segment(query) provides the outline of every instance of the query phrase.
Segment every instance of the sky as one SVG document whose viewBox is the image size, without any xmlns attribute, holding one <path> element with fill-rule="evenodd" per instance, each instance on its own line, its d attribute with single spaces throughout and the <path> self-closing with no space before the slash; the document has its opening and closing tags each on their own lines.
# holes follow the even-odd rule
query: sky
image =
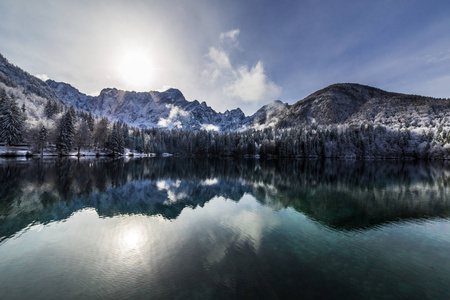
<svg viewBox="0 0 450 300">
<path fill-rule="evenodd" d="M 309 1 L 223 0 L 174 1 L 168 0 L 130 1 L 0 0 L 0 53 L 12 63 L 41 78 L 69 83 L 85 94 L 95 95 L 107 87 L 136 91 L 165 90 L 171 87 L 180 89 L 188 101 L 204 101 L 218 112 L 239 107 L 247 114 L 252 114 L 263 105 L 278 99 L 291 104 L 330 84 L 350 82 L 368 85 L 395 92 L 450 98 L 450 1 L 381 0 L 373 1 L 358 0 L 346 1 L 313 0 Z"/>
</svg>

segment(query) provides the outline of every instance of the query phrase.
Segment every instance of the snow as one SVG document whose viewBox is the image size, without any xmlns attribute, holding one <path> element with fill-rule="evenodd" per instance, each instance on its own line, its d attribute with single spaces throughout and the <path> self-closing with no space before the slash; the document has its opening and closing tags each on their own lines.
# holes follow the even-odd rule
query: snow
<svg viewBox="0 0 450 300">
<path fill-rule="evenodd" d="M 211 131 L 219 131 L 219 127 L 215 125 L 211 124 L 201 124 L 201 128 L 202 130 Z"/>
<path fill-rule="evenodd" d="M 30 156 L 31 154 L 31 153 L 30 149 L 25 149 L 22 147 L 10 147 L 0 146 L 0 156 Z"/>
<path fill-rule="evenodd" d="M 218 184 L 219 181 L 218 178 L 213 178 L 211 179 L 207 179 L 201 182 L 200 184 L 206 186 L 212 186 Z"/>
<path fill-rule="evenodd" d="M 450 100 L 392 93 L 357 84 L 335 84 L 314 93 L 292 105 L 277 100 L 264 106 L 251 116 L 245 116 L 239 108 L 220 113 L 216 112 L 204 102 L 186 100 L 180 91 L 172 88 L 164 92 L 129 92 L 111 88 L 102 90 L 98 96 L 87 96 L 68 84 L 55 82 L 50 80 L 45 83 L 10 64 L 0 55 L 0 88 L 15 98 L 19 107 L 25 106 L 26 111 L 25 132 L 30 135 L 24 140 L 37 147 L 33 139 L 44 125 L 48 133 L 47 143 L 55 143 L 57 124 L 63 115 L 61 107 L 71 105 L 80 110 L 90 111 L 100 117 L 106 117 L 111 121 L 119 120 L 131 126 L 142 128 L 156 127 L 189 130 L 181 134 L 161 131 L 157 134 L 186 139 L 183 143 L 197 137 L 197 130 L 216 131 L 208 133 L 212 143 L 224 145 L 226 132 L 237 131 L 242 134 L 232 136 L 236 141 L 233 151 L 245 151 L 247 145 L 253 147 L 251 153 L 259 153 L 263 146 L 266 154 L 277 155 L 274 149 L 282 144 L 284 153 L 314 157 L 323 156 L 357 158 L 395 157 L 450 158 Z M 0 151 L 0 155 L 27 155 L 32 149 L 7 149 L 3 147 Z M 60 106 L 58 112 L 49 118 L 45 113 L 45 107 L 49 99 Z M 150 151 L 161 152 L 178 152 L 172 148 L 154 144 L 149 147 Z M 150 142 L 150 134 L 142 132 L 140 151 Z M 153 156 L 126 149 L 124 155 L 134 157 Z M 83 149 L 81 156 L 108 155 Z M 45 149 L 44 155 L 56 156 L 56 150 Z M 67 140 L 67 152 L 76 145 Z M 260 130 L 248 136 L 245 130 Z M 70 151 L 69 156 L 77 156 L 79 151 Z M 166 157 L 173 154 L 162 153 Z M 308 149 L 305 154 L 305 142 Z"/>
<path fill-rule="evenodd" d="M 97 97 L 88 96 L 80 92 L 75 88 L 65 83 L 58 83 L 50 80 L 46 82 L 51 86 L 61 99 L 78 109 L 89 111 L 101 117 L 106 117 L 112 122 L 119 120 L 131 126 L 142 128 L 158 127 L 171 129 L 172 128 L 194 129 L 211 128 L 211 130 L 234 130 L 240 128 L 247 118 L 240 109 L 219 113 L 215 111 L 204 102 L 200 103 L 197 101 L 187 101 L 179 90 L 175 89 L 170 89 L 164 92 L 150 91 L 152 92 L 131 92 L 114 89 L 103 89 Z"/>
<path fill-rule="evenodd" d="M 125 147 L 124 156 L 129 157 L 149 157 L 153 156 L 151 154 L 141 153 L 138 152 L 134 150 L 131 150 Z"/>
</svg>

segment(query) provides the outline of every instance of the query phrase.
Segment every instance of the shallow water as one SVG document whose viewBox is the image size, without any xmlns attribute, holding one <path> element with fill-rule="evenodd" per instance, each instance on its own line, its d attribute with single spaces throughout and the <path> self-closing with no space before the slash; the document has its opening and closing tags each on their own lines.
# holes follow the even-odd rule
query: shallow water
<svg viewBox="0 0 450 300">
<path fill-rule="evenodd" d="M 0 161 L 0 299 L 236 299 L 450 299 L 450 165 L 441 163 L 335 161 L 255 160 L 200 160 L 166 158 L 158 159 L 115 160 Z"/>
</svg>

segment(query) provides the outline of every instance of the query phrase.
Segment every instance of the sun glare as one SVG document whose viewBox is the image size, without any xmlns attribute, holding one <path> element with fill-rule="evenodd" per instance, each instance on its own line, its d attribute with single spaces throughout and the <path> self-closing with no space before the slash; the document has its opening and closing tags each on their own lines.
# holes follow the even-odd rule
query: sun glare
<svg viewBox="0 0 450 300">
<path fill-rule="evenodd" d="M 132 87 L 139 88 L 146 88 L 150 82 L 152 78 L 153 72 L 153 67 L 148 55 L 146 53 L 138 51 L 130 51 L 123 56 L 119 63 L 118 68 L 120 75 L 125 82 L 127 84 Z"/>
<path fill-rule="evenodd" d="M 138 228 L 133 228 L 129 229 L 122 233 L 121 240 L 120 238 L 121 246 L 122 246 L 124 250 L 129 250 L 138 248 L 142 244 L 144 239 L 144 235 L 142 231 L 137 227 Z"/>
</svg>

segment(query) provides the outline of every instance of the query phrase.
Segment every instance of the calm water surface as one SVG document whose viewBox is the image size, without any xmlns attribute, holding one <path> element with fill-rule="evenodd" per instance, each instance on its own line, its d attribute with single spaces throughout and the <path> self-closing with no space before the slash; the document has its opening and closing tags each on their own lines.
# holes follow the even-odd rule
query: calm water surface
<svg viewBox="0 0 450 300">
<path fill-rule="evenodd" d="M 115 160 L 0 161 L 0 299 L 313 299 L 450 299 L 450 165 L 445 163 L 320 161 L 191 160 L 187 159 L 166 158 L 158 159 Z"/>
</svg>

